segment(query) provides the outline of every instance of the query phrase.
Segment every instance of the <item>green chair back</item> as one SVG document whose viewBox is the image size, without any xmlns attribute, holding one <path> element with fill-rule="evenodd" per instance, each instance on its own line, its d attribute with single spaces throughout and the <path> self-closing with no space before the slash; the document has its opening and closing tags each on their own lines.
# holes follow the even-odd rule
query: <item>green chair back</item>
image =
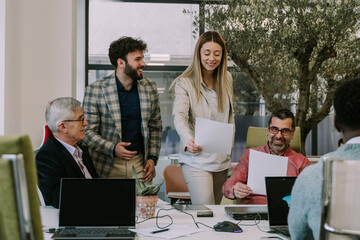
<svg viewBox="0 0 360 240">
<path fill-rule="evenodd" d="M 268 138 L 266 134 L 267 130 L 267 128 L 259 127 L 254 127 L 250 126 L 248 129 L 246 141 L 246 148 L 248 148 L 262 146 L 266 145 Z M 300 127 L 296 127 L 294 138 L 291 140 L 290 145 L 291 149 L 292 149 L 297 152 L 300 152 L 301 148 L 301 138 Z"/>
<path fill-rule="evenodd" d="M 0 203 L 0 239 L 21 239 L 19 220 L 18 213 L 16 194 L 14 181 L 13 176 L 13 170 L 12 165 L 10 160 L 0 159 Z"/>
<path fill-rule="evenodd" d="M 224 196 L 223 197 L 221 201 L 220 205 L 234 205 L 241 204 L 241 200 L 243 200 L 238 198 L 234 199 L 229 199 Z"/>
<path fill-rule="evenodd" d="M 32 147 L 29 137 L 26 135 L 18 136 L 20 135 L 15 135 L 11 136 L 0 136 L 0 156 L 4 154 L 23 154 L 25 170 L 26 177 L 30 204 L 30 209 L 32 221 L 32 225 L 35 239 L 38 240 L 43 240 L 43 234 L 40 211 L 40 203 L 36 187 L 38 182 L 37 177 L 37 173 L 36 168 L 35 159 Z M 13 209 L 7 209 L 4 205 L 2 200 L 0 200 L 1 211 L 0 214 L 0 230 L 4 229 L 2 226 L 6 220 L 2 212 L 4 210 L 12 212 L 17 214 L 17 210 L 13 212 Z M 1 189 L 9 190 L 8 187 L 12 187 L 8 184 L 3 185 L 3 181 L 1 179 L 0 183 Z M 1 197 L 0 199 L 9 197 L 11 196 L 4 196 L 0 193 Z M 16 239 L 14 238 L 2 238 L 0 234 L 0 239 Z M 11 202 L 16 206 L 16 201 L 15 199 Z M 11 163 L 1 163 L 5 166 Z M 8 168 L 4 166 L 4 172 L 6 172 L 5 168 Z M 13 179 L 12 175 L 11 173 L 11 178 L 6 179 Z M 14 185 L 12 188 L 15 191 Z M 1 178 L 3 175 L 1 172 Z"/>
</svg>

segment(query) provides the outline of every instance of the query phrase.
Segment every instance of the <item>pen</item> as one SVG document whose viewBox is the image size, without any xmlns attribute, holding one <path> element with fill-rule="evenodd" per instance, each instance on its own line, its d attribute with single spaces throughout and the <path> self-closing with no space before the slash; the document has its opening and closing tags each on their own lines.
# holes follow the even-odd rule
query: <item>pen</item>
<svg viewBox="0 0 360 240">
<path fill-rule="evenodd" d="M 170 229 L 168 228 L 164 229 L 162 229 L 150 232 L 153 234 L 167 231 Z"/>
<path fill-rule="evenodd" d="M 282 238 L 275 236 L 269 236 L 267 237 L 261 237 L 261 239 L 281 239 L 282 240 Z"/>
<path fill-rule="evenodd" d="M 43 231 L 47 233 L 54 233 L 56 230 L 56 228 L 43 228 Z"/>
</svg>

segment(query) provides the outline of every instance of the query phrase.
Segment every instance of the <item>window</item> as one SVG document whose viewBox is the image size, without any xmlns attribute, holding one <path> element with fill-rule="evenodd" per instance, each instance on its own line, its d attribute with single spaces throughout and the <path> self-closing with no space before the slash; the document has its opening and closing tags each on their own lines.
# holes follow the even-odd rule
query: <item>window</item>
<svg viewBox="0 0 360 240">
<path fill-rule="evenodd" d="M 90 0 L 89 5 L 88 55 L 88 84 L 112 73 L 114 69 L 109 60 L 108 55 L 108 48 L 111 42 L 123 36 L 130 36 L 136 38 L 140 38 L 147 43 L 148 50 L 145 54 L 145 61 L 147 65 L 143 73 L 144 77 L 148 78 L 156 82 L 159 93 L 163 126 L 163 137 L 160 155 L 167 155 L 178 152 L 179 137 L 174 129 L 172 117 L 172 102 L 169 88 L 173 80 L 183 72 L 190 62 L 197 39 L 195 39 L 192 33 L 193 29 L 192 25 L 193 19 L 193 15 L 183 13 L 184 8 L 191 11 L 198 11 L 200 5 L 196 4 L 158 3 L 144 3 Z"/>
<path fill-rule="evenodd" d="M 143 75 L 157 83 L 159 93 L 163 126 L 163 137 L 160 155 L 165 156 L 178 152 L 179 138 L 174 128 L 172 114 L 172 101 L 169 88 L 173 80 L 182 73 L 190 63 L 198 36 L 193 33 L 194 11 L 197 15 L 200 10 L 198 2 L 192 1 L 170 1 L 161 3 L 134 1 L 112 1 L 88 0 L 88 6 L 88 38 L 87 42 L 88 46 L 86 70 L 86 84 L 90 84 L 103 77 L 111 74 L 114 70 L 108 58 L 108 49 L 111 42 L 123 36 L 129 36 L 142 39 L 148 44 L 148 50 L 145 54 L 145 61 L 147 65 L 144 70 Z M 264 102 L 254 88 L 245 74 L 234 69 L 233 63 L 229 60 L 229 69 L 232 73 L 234 82 L 236 121 L 236 133 L 232 161 L 238 161 L 245 148 L 247 130 L 248 126 L 256 126 L 265 127 L 270 114 L 266 110 Z M 311 152 L 310 137 L 307 146 L 307 152 Z M 332 148 L 327 148 L 324 152 L 329 152 Z"/>
</svg>

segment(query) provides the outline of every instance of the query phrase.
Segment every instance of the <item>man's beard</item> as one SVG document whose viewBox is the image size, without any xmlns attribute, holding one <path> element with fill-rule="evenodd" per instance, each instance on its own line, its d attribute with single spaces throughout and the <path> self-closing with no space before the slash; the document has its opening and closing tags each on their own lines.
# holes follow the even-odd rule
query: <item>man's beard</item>
<svg viewBox="0 0 360 240">
<path fill-rule="evenodd" d="M 139 80 L 143 78 L 142 74 L 138 75 L 137 73 L 137 69 L 132 68 L 128 63 L 125 63 L 125 66 L 124 73 L 128 76 L 135 81 Z"/>
</svg>

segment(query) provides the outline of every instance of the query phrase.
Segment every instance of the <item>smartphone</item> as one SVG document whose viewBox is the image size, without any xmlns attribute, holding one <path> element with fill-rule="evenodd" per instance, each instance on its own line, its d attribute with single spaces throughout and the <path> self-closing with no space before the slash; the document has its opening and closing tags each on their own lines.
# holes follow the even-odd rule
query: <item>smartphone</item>
<svg viewBox="0 0 360 240">
<path fill-rule="evenodd" d="M 197 211 L 197 217 L 213 217 L 213 212 L 211 211 Z"/>
</svg>

